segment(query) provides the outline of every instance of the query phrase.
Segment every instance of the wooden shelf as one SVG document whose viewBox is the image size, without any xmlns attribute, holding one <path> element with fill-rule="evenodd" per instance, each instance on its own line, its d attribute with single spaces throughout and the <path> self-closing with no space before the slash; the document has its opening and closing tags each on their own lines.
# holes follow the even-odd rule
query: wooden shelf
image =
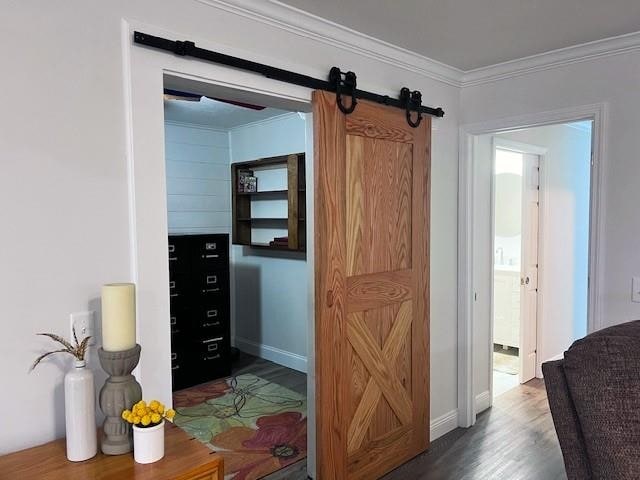
<svg viewBox="0 0 640 480">
<path fill-rule="evenodd" d="M 237 192 L 236 194 L 240 196 L 262 197 L 268 197 L 281 196 L 288 195 L 288 190 L 270 190 L 272 191 L 252 192 Z"/>
<path fill-rule="evenodd" d="M 253 244 L 245 245 L 252 248 L 269 249 L 273 250 L 290 251 L 298 251 L 300 250 L 293 249 L 287 246 L 279 245 L 273 245 L 258 243 L 251 243 Z"/>
<path fill-rule="evenodd" d="M 231 164 L 232 192 L 232 214 L 233 244 L 265 249 L 284 251 L 306 251 L 306 200 L 305 153 L 299 153 L 284 156 L 267 158 Z M 269 190 L 253 192 L 237 192 L 239 172 L 248 170 L 253 172 L 259 177 L 260 170 L 277 168 L 286 169 L 287 190 Z M 252 217 L 252 202 L 268 199 L 287 199 L 287 217 Z M 272 228 L 284 230 L 286 224 L 287 235 L 289 242 L 288 246 L 272 246 L 267 243 L 257 243 L 253 237 L 253 230 L 265 232 L 269 222 L 273 223 Z M 257 187 L 260 188 L 260 180 Z"/>
<path fill-rule="evenodd" d="M 288 221 L 289 219 L 285 217 L 254 217 L 250 218 L 238 218 L 237 221 L 245 222 L 262 221 Z"/>
</svg>

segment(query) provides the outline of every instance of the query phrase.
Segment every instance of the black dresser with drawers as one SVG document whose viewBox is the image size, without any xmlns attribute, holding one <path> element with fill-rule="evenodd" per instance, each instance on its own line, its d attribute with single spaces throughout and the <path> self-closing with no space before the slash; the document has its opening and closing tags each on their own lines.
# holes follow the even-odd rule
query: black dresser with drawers
<svg viewBox="0 0 640 480">
<path fill-rule="evenodd" d="M 173 391 L 231 375 L 230 338 L 229 241 L 228 234 L 208 234 L 206 235 L 171 235 L 168 242 L 170 281 L 171 358 L 172 368 Z"/>
</svg>

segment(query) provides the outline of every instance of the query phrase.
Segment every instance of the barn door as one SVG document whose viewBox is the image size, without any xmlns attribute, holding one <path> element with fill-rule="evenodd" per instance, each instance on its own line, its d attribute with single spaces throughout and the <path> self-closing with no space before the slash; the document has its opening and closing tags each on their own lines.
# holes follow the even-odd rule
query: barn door
<svg viewBox="0 0 640 480">
<path fill-rule="evenodd" d="M 425 118 L 415 130 L 408 125 L 403 110 L 360 101 L 353 114 L 345 115 L 336 107 L 335 94 L 316 91 L 313 98 L 315 152 L 316 378 L 317 471 L 319 480 L 376 479 L 426 449 L 429 444 L 429 272 L 430 118 Z"/>
</svg>

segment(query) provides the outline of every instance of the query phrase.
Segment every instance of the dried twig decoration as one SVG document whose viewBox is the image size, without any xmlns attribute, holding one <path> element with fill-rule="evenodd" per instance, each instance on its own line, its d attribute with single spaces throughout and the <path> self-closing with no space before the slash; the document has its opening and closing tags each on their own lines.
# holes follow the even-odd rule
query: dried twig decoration
<svg viewBox="0 0 640 480">
<path fill-rule="evenodd" d="M 39 333 L 36 335 L 47 336 L 64 347 L 64 348 L 47 352 L 39 356 L 31 366 L 30 370 L 33 370 L 42 360 L 50 355 L 58 353 L 67 353 L 73 355 L 78 360 L 84 360 L 85 355 L 91 335 L 84 338 L 79 343 L 74 326 L 73 331 L 74 345 L 62 337 L 51 333 Z"/>
</svg>

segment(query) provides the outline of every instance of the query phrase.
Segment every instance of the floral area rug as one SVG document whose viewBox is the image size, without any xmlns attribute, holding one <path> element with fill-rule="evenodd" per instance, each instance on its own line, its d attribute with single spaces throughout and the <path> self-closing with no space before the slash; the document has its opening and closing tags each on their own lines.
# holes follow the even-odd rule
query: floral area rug
<svg viewBox="0 0 640 480">
<path fill-rule="evenodd" d="M 307 404 L 305 396 L 251 374 L 245 374 L 213 382 L 174 393 L 175 424 L 224 457 L 225 479 L 242 480 L 255 480 L 305 458 L 307 454 Z"/>
</svg>

